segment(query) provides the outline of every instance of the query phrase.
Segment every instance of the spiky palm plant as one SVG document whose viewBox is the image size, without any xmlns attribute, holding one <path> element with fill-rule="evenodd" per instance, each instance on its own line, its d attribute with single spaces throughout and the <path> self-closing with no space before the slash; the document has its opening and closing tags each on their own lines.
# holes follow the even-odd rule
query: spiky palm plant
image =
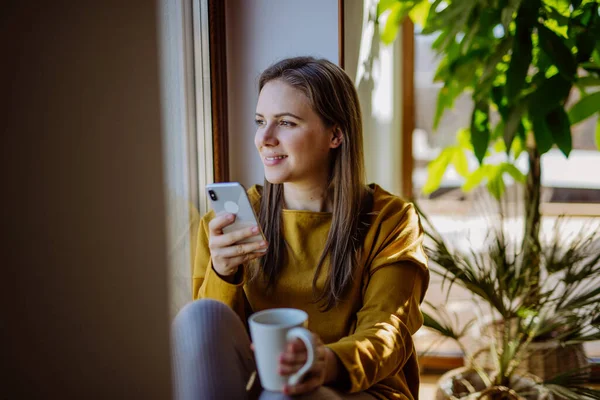
<svg viewBox="0 0 600 400">
<path fill-rule="evenodd" d="M 454 284 L 459 285 L 474 295 L 496 322 L 481 332 L 488 345 L 490 361 L 482 363 L 474 352 L 461 343 L 468 333 L 468 327 L 457 327 L 443 311 L 430 305 L 434 313 L 424 313 L 425 326 L 458 342 L 466 357 L 467 363 L 482 377 L 487 389 L 494 388 L 507 388 L 495 394 L 488 394 L 489 398 L 516 398 L 509 396 L 522 395 L 511 387 L 515 375 L 521 372 L 519 368 L 530 352 L 534 342 L 551 339 L 563 345 L 576 344 L 600 339 L 600 232 L 587 226 L 578 234 L 565 238 L 564 218 L 558 218 L 551 239 L 540 242 L 540 275 L 532 273 L 520 241 L 509 234 L 505 216 L 505 207 L 499 201 L 495 219 L 490 217 L 490 230 L 485 241 L 485 251 L 479 251 L 471 247 L 467 250 L 461 250 L 448 243 L 425 215 L 421 213 L 425 233 L 427 237 L 426 248 L 432 271 L 443 278 L 443 287 L 449 291 Z M 589 367 L 555 376 L 535 384 L 567 399 L 600 399 L 600 391 L 585 388 L 585 378 L 589 376 Z M 521 387 L 519 391 L 526 392 L 534 388 Z"/>
</svg>

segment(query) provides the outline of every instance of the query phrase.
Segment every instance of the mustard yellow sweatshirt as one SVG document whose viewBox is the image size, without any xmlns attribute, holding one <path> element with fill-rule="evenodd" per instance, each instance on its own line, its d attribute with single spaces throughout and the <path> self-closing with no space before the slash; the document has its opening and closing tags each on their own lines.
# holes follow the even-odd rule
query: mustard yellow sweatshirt
<svg viewBox="0 0 600 400">
<path fill-rule="evenodd" d="M 245 322 L 250 313 L 272 308 L 287 307 L 302 309 L 309 314 L 308 328 L 319 335 L 327 346 L 334 351 L 347 371 L 348 381 L 340 384 L 347 392 L 365 391 L 381 399 L 418 399 L 419 371 L 412 336 L 421 326 L 423 322 L 420 306 L 429 282 L 427 260 L 422 247 L 423 235 L 421 226 L 414 206 L 372 184 L 374 200 L 370 227 L 365 237 L 363 256 L 351 288 L 337 306 L 324 313 L 314 301 L 312 286 L 313 276 L 330 228 L 332 213 L 289 210 L 283 210 L 283 228 L 288 253 L 277 284 L 273 291 L 267 292 L 261 279 L 232 285 L 220 278 L 212 268 L 208 243 L 208 223 L 215 215 L 211 212 L 204 216 L 200 222 L 193 271 L 193 299 L 212 298 L 228 304 Z M 261 188 L 254 185 L 248 192 L 252 205 L 258 210 Z M 317 287 L 322 287 L 326 277 L 326 268 L 322 268 Z"/>
</svg>

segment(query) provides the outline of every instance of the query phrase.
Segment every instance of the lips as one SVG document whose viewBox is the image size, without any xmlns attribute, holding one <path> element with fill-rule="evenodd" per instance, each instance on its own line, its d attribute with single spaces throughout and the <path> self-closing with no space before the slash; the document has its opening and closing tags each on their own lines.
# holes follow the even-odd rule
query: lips
<svg viewBox="0 0 600 400">
<path fill-rule="evenodd" d="M 281 160 L 288 157 L 284 155 L 281 155 L 277 156 L 265 156 L 265 159 L 269 161 L 280 160 Z"/>
<path fill-rule="evenodd" d="M 268 155 L 263 156 L 263 162 L 265 166 L 275 166 L 283 162 L 289 156 L 285 155 Z"/>
</svg>

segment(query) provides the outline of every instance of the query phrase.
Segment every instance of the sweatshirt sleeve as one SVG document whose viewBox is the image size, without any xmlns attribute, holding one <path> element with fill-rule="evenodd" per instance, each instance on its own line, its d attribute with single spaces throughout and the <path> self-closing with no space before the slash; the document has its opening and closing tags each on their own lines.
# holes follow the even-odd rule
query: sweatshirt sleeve
<svg viewBox="0 0 600 400">
<path fill-rule="evenodd" d="M 374 244 L 374 256 L 367 269 L 363 293 L 363 303 L 356 316 L 356 328 L 353 334 L 327 346 L 334 351 L 346 370 L 349 381 L 344 388 L 351 392 L 357 392 L 365 390 L 382 380 L 401 371 L 414 351 L 412 336 L 424 323 L 420 307 L 429 282 L 426 257 L 422 248 L 423 234 L 416 211 L 411 204 L 407 204 L 391 216 L 386 212 L 378 219 L 380 226 L 375 227 L 379 237 Z"/>
<path fill-rule="evenodd" d="M 219 276 L 213 269 L 208 242 L 208 224 L 215 214 L 211 211 L 203 217 L 199 224 L 196 248 L 192 274 L 192 296 L 194 300 L 203 299 L 207 298 L 217 300 L 226 304 L 235 311 L 244 322 L 245 318 L 244 305 L 245 304 L 243 287 L 244 283 L 243 274 L 237 283 L 233 284 L 226 281 Z"/>
</svg>

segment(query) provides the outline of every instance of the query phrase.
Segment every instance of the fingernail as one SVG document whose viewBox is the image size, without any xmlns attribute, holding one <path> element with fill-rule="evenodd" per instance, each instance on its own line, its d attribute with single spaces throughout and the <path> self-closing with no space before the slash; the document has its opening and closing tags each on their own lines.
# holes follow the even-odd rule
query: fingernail
<svg viewBox="0 0 600 400">
<path fill-rule="evenodd" d="M 228 220 L 233 221 L 235 217 L 233 214 L 229 214 L 228 216 Z"/>
<path fill-rule="evenodd" d="M 265 241 L 263 241 L 260 243 L 261 247 L 267 247 L 267 242 Z"/>
<path fill-rule="evenodd" d="M 259 230 L 257 226 L 256 226 L 252 228 L 252 232 L 254 233 L 258 233 L 259 231 Z"/>
</svg>

